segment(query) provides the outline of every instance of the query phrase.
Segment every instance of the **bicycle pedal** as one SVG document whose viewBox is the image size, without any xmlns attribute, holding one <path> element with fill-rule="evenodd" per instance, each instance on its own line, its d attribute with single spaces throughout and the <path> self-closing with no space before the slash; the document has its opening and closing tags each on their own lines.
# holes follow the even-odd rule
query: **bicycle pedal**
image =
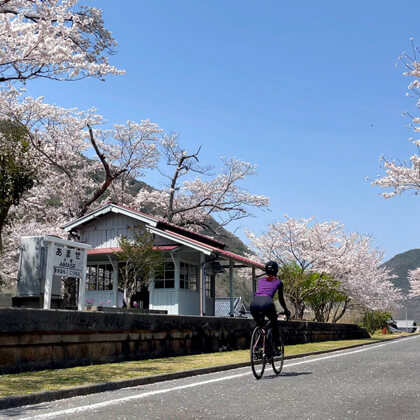
<svg viewBox="0 0 420 420">
<path fill-rule="evenodd" d="M 282 352 L 281 349 L 275 349 L 273 353 L 275 357 L 277 357 L 282 356 Z"/>
</svg>

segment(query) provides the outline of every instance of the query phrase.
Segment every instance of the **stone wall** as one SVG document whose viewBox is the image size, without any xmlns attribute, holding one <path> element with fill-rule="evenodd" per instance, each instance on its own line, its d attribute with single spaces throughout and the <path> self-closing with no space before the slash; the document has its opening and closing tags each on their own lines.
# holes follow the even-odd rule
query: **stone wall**
<svg viewBox="0 0 420 420">
<path fill-rule="evenodd" d="M 10 294 L 0 294 L 0 308 L 11 307 L 12 307 L 12 295 Z"/>
<path fill-rule="evenodd" d="M 47 369 L 128 360 L 134 360 L 208 352 L 213 352 L 229 349 L 247 349 L 254 323 L 251 319 L 141 314 L 126 312 L 111 313 L 13 308 L 0 309 L 0 374 L 31 370 Z M 281 321 L 280 325 L 287 344 L 302 343 L 316 341 L 361 338 L 369 336 L 366 331 L 355 325 Z"/>
</svg>

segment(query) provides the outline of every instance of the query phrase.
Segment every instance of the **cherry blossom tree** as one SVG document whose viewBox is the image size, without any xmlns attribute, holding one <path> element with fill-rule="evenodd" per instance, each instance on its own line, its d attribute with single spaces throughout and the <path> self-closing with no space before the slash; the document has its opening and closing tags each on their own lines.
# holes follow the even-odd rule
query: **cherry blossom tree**
<svg viewBox="0 0 420 420">
<path fill-rule="evenodd" d="M 20 235 L 62 234 L 58 226 L 70 217 L 80 216 L 111 195 L 123 195 L 125 182 L 129 176 L 141 176 L 145 170 L 154 166 L 158 156 L 156 141 L 162 132 L 157 125 L 147 120 L 137 123 L 130 121 L 124 124 L 116 124 L 111 128 L 104 128 L 105 121 L 94 109 L 84 112 L 44 103 L 43 98 L 25 97 L 26 92 L 18 88 L 18 84 L 37 78 L 61 80 L 77 80 L 90 77 L 103 79 L 107 75 L 125 73 L 108 63 L 108 56 L 112 54 L 116 42 L 103 24 L 102 13 L 99 9 L 78 5 L 78 0 L 0 0 L 0 83 L 0 119 L 9 121 L 25 130 L 39 182 L 25 194 L 19 205 L 11 208 L 15 215 L 13 226 L 7 229 L 4 240 L 5 244 L 0 266 L 0 278 L 10 280 L 16 270 L 16 258 Z"/>
<path fill-rule="evenodd" d="M 137 123 L 130 121 L 123 125 L 115 124 L 113 128 L 107 129 L 98 128 L 104 123 L 103 118 L 92 109 L 86 112 L 79 112 L 74 109 L 67 109 L 54 105 L 45 104 L 41 98 L 22 98 L 22 93 L 15 89 L 9 88 L 7 92 L 0 93 L 0 117 L 8 118 L 28 130 L 28 136 L 38 163 L 38 170 L 44 180 L 32 192 L 32 198 L 39 197 L 41 207 L 46 198 L 58 198 L 68 217 L 80 217 L 88 211 L 91 205 L 103 198 L 112 183 L 124 174 L 136 177 L 144 175 L 144 171 L 155 166 L 159 156 L 156 143 L 162 130 L 157 125 L 147 120 Z M 27 199 L 31 201 L 30 194 Z"/>
<path fill-rule="evenodd" d="M 63 236 L 58 227 L 71 218 L 81 216 L 110 197 L 111 192 L 113 197 L 119 192 L 111 189 L 114 182 L 120 181 L 124 175 L 138 177 L 157 163 L 158 155 L 157 143 L 161 130 L 157 125 L 147 120 L 137 123 L 129 121 L 125 124 L 117 124 L 110 128 L 101 128 L 104 119 L 93 110 L 86 112 L 79 112 L 44 103 L 41 98 L 36 99 L 26 98 L 21 99 L 17 90 L 9 89 L 0 96 L 0 118 L 5 118 L 27 129 L 28 136 L 39 182 L 25 194 L 19 205 L 12 208 L 16 216 L 12 230 L 8 231 L 7 251 L 16 254 L 20 238 L 18 233 L 24 231 L 24 236 L 28 235 L 29 229 L 23 230 L 24 226 L 32 226 L 32 232 L 41 235 L 54 233 Z M 3 258 L 4 273 L 14 273 L 8 264 L 16 266 L 15 257 L 7 260 Z"/>
<path fill-rule="evenodd" d="M 380 250 L 371 248 L 371 239 L 355 233 L 346 234 L 343 229 L 345 227 L 336 221 L 332 221 L 320 223 L 311 219 L 295 219 L 285 215 L 285 221 L 272 223 L 263 234 L 258 236 L 250 232 L 246 232 L 253 247 L 263 260 L 273 259 L 279 261 L 283 267 L 294 266 L 298 269 L 294 277 L 296 281 L 291 283 L 288 296 L 294 303 L 296 316 L 302 316 L 302 308 L 307 297 L 314 296 L 318 291 L 327 286 L 329 281 L 339 282 L 338 292 L 345 296 L 346 300 L 340 300 L 337 304 L 332 319 L 333 323 L 342 317 L 351 302 L 364 305 L 373 309 L 394 306 L 402 297 L 400 291 L 394 287 L 391 280 L 393 276 L 388 268 L 379 268 L 383 254 Z"/>
<path fill-rule="evenodd" d="M 383 249 L 372 248 L 372 239 L 357 233 L 350 233 L 344 237 L 344 252 L 333 270 L 335 278 L 342 282 L 342 289 L 346 295 L 355 303 L 374 310 L 390 310 L 397 307 L 404 298 L 400 289 L 394 286 L 392 279 L 396 277 L 389 268 L 381 267 L 384 255 Z"/>
<path fill-rule="evenodd" d="M 333 279 L 330 273 L 330 268 L 337 255 L 343 226 L 336 221 L 320 223 L 313 223 L 313 218 L 297 220 L 286 215 L 284 222 L 276 222 L 269 226 L 263 235 L 257 236 L 251 232 L 246 232 L 258 254 L 265 260 L 273 259 L 281 263 L 281 275 L 285 281 L 285 291 L 294 308 L 294 317 L 302 318 L 305 308 L 305 302 L 312 297 L 329 287 Z"/>
<path fill-rule="evenodd" d="M 112 48 L 117 45 L 109 31 L 105 29 L 101 10 L 83 5 L 76 9 L 78 0 L 0 0 L 0 43 L 2 47 L 0 51 L 0 82 L 11 81 L 23 81 L 35 78 L 45 78 L 61 80 L 74 80 L 90 77 L 102 78 L 108 74 L 122 74 L 122 71 L 109 64 L 107 56 L 113 53 Z"/>
<path fill-rule="evenodd" d="M 384 164 L 386 175 L 373 181 L 372 185 L 381 187 L 382 188 L 391 188 L 392 190 L 381 194 L 383 197 L 388 198 L 401 194 L 406 191 L 414 191 L 416 195 L 420 190 L 420 155 L 415 154 L 410 157 L 410 163 L 405 162 L 403 163 L 396 161 L 390 161 L 381 155 L 381 160 Z M 420 146 L 420 140 L 412 140 L 415 145 Z"/>
<path fill-rule="evenodd" d="M 250 231 L 246 232 L 258 254 L 266 261 L 273 259 L 281 263 L 285 285 L 285 292 L 292 302 L 294 307 L 294 317 L 302 318 L 305 307 L 305 300 L 316 293 L 321 287 L 326 285 L 330 279 L 328 275 L 328 265 L 334 257 L 339 240 L 342 227 L 338 222 L 315 223 L 311 226 L 313 218 L 297 220 L 286 215 L 285 222 L 276 222 L 269 226 L 265 233 L 258 237 Z M 311 273 L 318 273 L 316 277 L 312 278 Z"/>
<path fill-rule="evenodd" d="M 411 191 L 418 195 L 420 188 L 420 139 L 410 138 L 410 140 L 417 149 L 417 153 L 415 153 L 406 161 L 390 160 L 381 155 L 380 160 L 383 164 L 385 171 L 385 176 L 378 176 L 378 178 L 372 182 L 372 185 L 387 189 L 389 190 L 381 194 L 383 197 L 387 198 L 402 194 L 407 191 Z M 411 40 L 413 52 L 411 56 L 405 53 L 400 57 L 401 61 L 406 69 L 405 76 L 415 78 L 408 86 L 410 92 L 407 96 L 414 96 L 417 100 L 417 107 L 420 107 L 420 89 L 419 91 L 420 83 L 418 79 L 420 75 L 420 62 L 418 59 L 419 50 L 414 45 L 413 40 Z M 406 112 L 405 114 L 410 118 L 412 122 L 411 127 L 415 133 L 420 133 L 420 118 L 413 116 Z"/>
<path fill-rule="evenodd" d="M 195 153 L 190 153 L 180 147 L 178 141 L 178 136 L 174 134 L 170 136 L 164 136 L 162 143 L 162 153 L 166 160 L 166 165 L 173 168 L 172 172 L 168 174 L 161 172 L 168 180 L 168 186 L 162 190 L 149 191 L 144 189 L 140 191 L 136 199 L 136 205 L 140 207 L 147 206 L 154 206 L 155 211 L 162 213 L 167 220 L 181 226 L 210 229 L 209 218 L 214 217 L 222 228 L 232 221 L 241 219 L 250 215 L 249 208 L 267 208 L 269 201 L 267 197 L 250 193 L 240 186 L 241 181 L 256 173 L 256 166 L 236 159 L 222 157 L 223 169 L 219 175 L 212 175 L 210 167 L 199 165 L 199 159 L 200 147 Z M 191 174 L 197 175 L 193 178 L 184 178 Z"/>
<path fill-rule="evenodd" d="M 420 297 L 420 267 L 417 267 L 417 268 L 408 272 L 408 278 L 410 286 L 410 292 L 408 296 L 412 298 Z"/>
</svg>

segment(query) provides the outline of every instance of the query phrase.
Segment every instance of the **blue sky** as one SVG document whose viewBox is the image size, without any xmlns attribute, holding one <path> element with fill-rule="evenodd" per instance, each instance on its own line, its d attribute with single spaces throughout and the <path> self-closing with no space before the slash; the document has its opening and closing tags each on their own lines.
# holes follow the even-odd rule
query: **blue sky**
<svg viewBox="0 0 420 420">
<path fill-rule="evenodd" d="M 416 112 L 415 100 L 405 96 L 409 79 L 402 75 L 404 70 L 397 60 L 402 51 L 410 51 L 410 36 L 420 43 L 419 3 L 415 1 L 356 1 L 351 2 L 313 1 L 287 2 L 281 1 L 209 0 L 125 0 L 82 0 L 81 3 L 101 8 L 106 26 L 119 43 L 111 63 L 127 71 L 126 76 L 109 76 L 105 82 L 90 80 L 68 83 L 47 81 L 31 82 L 27 87 L 32 96 L 44 95 L 46 102 L 82 109 L 94 107 L 112 123 L 150 119 L 168 132 L 179 132 L 181 145 L 191 152 L 202 146 L 201 161 L 219 166 L 219 156 L 233 156 L 258 165 L 258 175 L 245 184 L 250 192 L 270 196 L 271 212 L 255 212 L 255 216 L 230 227 L 244 240 L 241 228 L 246 227 L 258 234 L 271 222 L 282 219 L 283 214 L 298 218 L 314 216 L 318 221 L 339 220 L 349 230 L 372 236 L 374 245 L 384 249 L 386 259 L 407 250 L 420 247 L 419 209 L 420 197 L 411 194 L 386 200 L 379 196 L 380 189 L 372 187 L 365 177 L 373 179 L 380 172 L 378 158 L 382 154 L 389 158 L 408 159 L 416 150 L 408 140 L 412 135 L 402 111 Z M 145 180 L 159 189 L 162 180 L 155 174 L 149 174 Z"/>
</svg>

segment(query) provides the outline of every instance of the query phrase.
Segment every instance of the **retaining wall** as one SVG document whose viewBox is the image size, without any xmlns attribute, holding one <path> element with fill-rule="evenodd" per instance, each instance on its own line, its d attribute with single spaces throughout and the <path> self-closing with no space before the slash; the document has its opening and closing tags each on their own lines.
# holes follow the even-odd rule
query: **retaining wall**
<svg viewBox="0 0 420 420">
<path fill-rule="evenodd" d="M 103 363 L 220 351 L 232 349 L 246 349 L 249 345 L 252 330 L 255 324 L 251 319 L 144 314 L 127 312 L 108 313 L 104 312 L 81 312 L 65 310 L 53 310 L 10 308 L 0 309 L 0 374 L 24 371 L 67 367 L 99 363 Z M 331 324 L 293 321 L 291 322 L 279 321 L 286 344 L 293 344 L 328 340 L 351 339 L 369 337 L 367 331 L 353 324 Z"/>
</svg>

